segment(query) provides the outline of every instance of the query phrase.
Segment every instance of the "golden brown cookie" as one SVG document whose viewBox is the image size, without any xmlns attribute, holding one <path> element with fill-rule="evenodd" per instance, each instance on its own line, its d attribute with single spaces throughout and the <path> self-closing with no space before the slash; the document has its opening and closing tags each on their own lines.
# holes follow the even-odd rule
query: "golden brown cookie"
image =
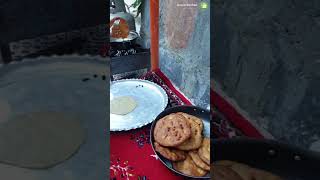
<svg viewBox="0 0 320 180">
<path fill-rule="evenodd" d="M 191 176 L 195 176 L 199 177 L 203 176 L 207 174 L 207 171 L 204 170 L 198 167 L 193 161 L 189 155 L 187 155 L 186 159 L 183 161 L 173 162 L 173 168 L 178 171 L 183 173 L 184 174 Z"/>
<path fill-rule="evenodd" d="M 185 159 L 186 157 L 186 153 L 183 151 L 178 150 L 170 148 L 167 148 L 162 146 L 156 142 L 154 143 L 155 149 L 155 150 L 161 154 L 163 156 L 168 159 L 172 161 L 180 161 Z"/>
<path fill-rule="evenodd" d="M 200 126 L 202 132 L 203 128 L 203 125 L 204 127 L 203 122 L 201 119 L 189 114 L 181 112 L 176 113 L 179 114 L 183 115 L 186 119 L 190 119 L 194 121 Z"/>
<path fill-rule="evenodd" d="M 204 138 L 202 142 L 201 146 L 198 151 L 199 156 L 202 160 L 208 164 L 210 164 L 210 139 L 208 138 Z"/>
<path fill-rule="evenodd" d="M 181 145 L 175 147 L 178 149 L 187 151 L 190 150 L 198 149 L 201 145 L 203 137 L 202 135 L 203 125 L 202 123 L 202 127 L 199 122 L 199 121 L 189 117 L 190 118 L 186 118 L 186 121 L 190 124 L 191 130 L 191 137 L 186 141 L 181 144 Z M 200 119 L 201 123 L 203 122 Z M 188 115 L 184 115 L 184 117 L 186 116 Z"/>
<path fill-rule="evenodd" d="M 199 156 L 197 152 L 198 151 L 189 151 L 188 153 L 189 155 L 197 166 L 205 170 L 210 171 L 210 166 L 203 161 Z"/>
<path fill-rule="evenodd" d="M 221 166 L 215 165 L 213 169 L 213 180 L 243 180 L 240 176 L 240 175 L 235 172 L 230 168 L 225 166 Z"/>
<path fill-rule="evenodd" d="M 159 143 L 160 145 L 168 147 L 172 147 L 177 146 L 181 144 L 189 138 L 190 138 L 191 134 L 191 130 L 190 126 L 186 120 L 183 115 L 173 113 L 164 117 L 157 122 L 154 129 L 154 137 L 155 141 Z"/>
</svg>

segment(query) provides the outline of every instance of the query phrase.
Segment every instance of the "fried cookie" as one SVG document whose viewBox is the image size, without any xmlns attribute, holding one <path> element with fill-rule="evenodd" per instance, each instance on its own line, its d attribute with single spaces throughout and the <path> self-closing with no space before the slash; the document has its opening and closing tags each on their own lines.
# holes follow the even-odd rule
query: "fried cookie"
<svg viewBox="0 0 320 180">
<path fill-rule="evenodd" d="M 191 118 L 186 118 L 186 121 L 190 124 L 191 130 L 191 137 L 186 141 L 181 144 L 181 145 L 175 147 L 178 149 L 188 151 L 186 150 L 191 150 L 198 149 L 201 145 L 203 137 L 202 135 L 203 125 L 202 123 L 202 129 L 198 121 Z"/>
<path fill-rule="evenodd" d="M 203 124 L 203 121 L 200 119 L 192 115 L 186 113 L 180 112 L 176 113 L 179 114 L 183 115 L 186 119 L 190 119 L 194 121 L 200 126 L 202 132 L 203 128 L 204 125 Z"/>
<path fill-rule="evenodd" d="M 189 151 L 188 154 L 192 159 L 197 166 L 205 170 L 210 171 L 210 166 L 203 161 L 199 156 L 197 152 L 198 151 Z"/>
<path fill-rule="evenodd" d="M 180 114 L 173 113 L 162 118 L 156 123 L 154 130 L 154 137 L 155 141 L 159 143 L 160 145 L 168 147 L 172 147 L 177 146 L 181 144 L 189 138 L 190 138 L 191 134 L 191 130 L 190 125 L 182 115 Z"/>
<path fill-rule="evenodd" d="M 198 150 L 199 157 L 205 162 L 209 165 L 210 163 L 210 139 L 208 138 L 204 138 L 202 142 L 201 146 Z"/>
<path fill-rule="evenodd" d="M 195 176 L 199 177 L 203 176 L 207 174 L 207 171 L 204 170 L 197 166 L 193 161 L 189 155 L 187 155 L 186 159 L 182 161 L 174 162 L 173 163 L 173 168 L 178 171 L 190 176 Z"/>
<path fill-rule="evenodd" d="M 154 144 L 155 148 L 155 150 L 161 154 L 163 156 L 168 159 L 172 161 L 180 161 L 185 159 L 186 157 L 186 153 L 183 151 L 178 150 L 174 149 L 166 148 L 167 147 L 162 147 L 159 143 L 155 142 Z"/>
</svg>

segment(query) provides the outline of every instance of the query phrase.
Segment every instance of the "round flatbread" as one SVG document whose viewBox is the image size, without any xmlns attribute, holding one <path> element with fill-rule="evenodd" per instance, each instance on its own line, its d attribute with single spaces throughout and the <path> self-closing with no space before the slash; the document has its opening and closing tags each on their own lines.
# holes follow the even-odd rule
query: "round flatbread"
<svg viewBox="0 0 320 180">
<path fill-rule="evenodd" d="M 155 149 L 155 150 L 161 154 L 163 156 L 168 159 L 172 161 L 180 161 L 185 159 L 186 157 L 186 153 L 183 151 L 178 150 L 170 148 L 167 148 L 162 146 L 156 142 L 154 143 Z"/>
<path fill-rule="evenodd" d="M 191 135 L 191 129 L 189 124 L 183 116 L 178 114 L 173 113 L 162 118 L 156 123 L 154 130 L 154 135 L 155 141 L 159 143 L 160 145 L 168 147 L 172 147 L 177 146 L 181 144 L 188 139 Z"/>
<path fill-rule="evenodd" d="M 173 162 L 173 168 L 178 171 L 190 176 L 194 176 L 199 177 L 203 176 L 207 174 L 207 171 L 204 170 L 200 168 L 193 162 L 192 158 L 188 155 L 184 161 Z"/>
<path fill-rule="evenodd" d="M 111 100 L 110 105 L 110 112 L 113 114 L 121 115 L 125 115 L 131 112 L 137 107 L 137 103 L 132 97 L 128 96 L 121 96 L 123 97 L 118 97 Z"/>
<path fill-rule="evenodd" d="M 189 155 L 197 166 L 205 170 L 210 171 L 210 166 L 203 161 L 199 156 L 197 152 L 198 151 L 189 151 L 188 153 Z"/>
<path fill-rule="evenodd" d="M 66 160 L 76 153 L 85 140 L 85 132 L 78 118 L 70 114 L 54 112 L 34 112 L 32 113 L 22 114 L 16 116 L 0 126 L 0 162 L 3 163 L 26 168 L 39 168 L 39 169 L 52 167 Z"/>
<path fill-rule="evenodd" d="M 200 148 L 198 150 L 199 157 L 205 162 L 209 165 L 210 163 L 210 139 L 208 138 L 204 138 L 202 142 L 202 144 Z"/>
<path fill-rule="evenodd" d="M 180 145 L 176 147 L 178 149 L 187 151 L 190 150 L 198 149 L 201 145 L 203 137 L 202 134 L 203 126 L 202 121 L 197 118 L 192 118 L 187 114 L 184 113 L 183 115 L 186 119 L 186 120 L 189 124 L 191 128 L 191 136 L 188 140 L 184 142 Z"/>
</svg>

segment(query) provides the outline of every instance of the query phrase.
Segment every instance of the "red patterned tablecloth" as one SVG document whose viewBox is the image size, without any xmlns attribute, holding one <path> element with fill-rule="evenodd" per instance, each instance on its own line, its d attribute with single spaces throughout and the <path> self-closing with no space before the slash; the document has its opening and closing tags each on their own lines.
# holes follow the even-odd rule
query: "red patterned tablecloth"
<svg viewBox="0 0 320 180">
<path fill-rule="evenodd" d="M 111 168 L 110 166 L 111 179 L 125 179 L 129 180 L 133 179 L 150 180 L 156 180 L 160 179 L 167 180 L 175 180 L 184 179 L 177 175 L 176 175 L 166 168 L 157 158 L 157 157 L 153 151 L 149 141 L 150 125 L 136 130 L 118 133 L 112 133 L 110 141 L 111 147 Z"/>
<path fill-rule="evenodd" d="M 115 132 L 111 133 L 110 143 L 110 147 L 111 154 L 110 158 L 111 162 L 110 169 L 110 176 L 112 180 L 117 180 L 124 179 L 129 180 L 133 179 L 135 180 L 139 179 L 144 180 L 179 180 L 184 178 L 177 175 L 172 172 L 163 165 L 157 158 L 157 157 L 153 151 L 150 142 L 150 129 L 151 125 L 146 126 L 138 129 L 128 131 L 120 132 Z M 140 78 L 154 82 L 161 86 L 166 92 L 168 94 L 169 100 L 168 107 L 180 105 L 191 105 L 191 103 L 185 98 L 176 90 L 173 87 L 169 80 L 159 71 L 150 72 Z"/>
</svg>

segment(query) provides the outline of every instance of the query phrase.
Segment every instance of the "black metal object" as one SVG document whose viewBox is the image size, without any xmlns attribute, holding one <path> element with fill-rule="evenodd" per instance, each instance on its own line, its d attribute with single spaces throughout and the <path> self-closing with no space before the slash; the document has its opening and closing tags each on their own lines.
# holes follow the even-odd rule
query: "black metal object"
<svg viewBox="0 0 320 180">
<path fill-rule="evenodd" d="M 0 43 L 0 55 L 3 57 L 0 57 L 3 61 L 3 63 L 9 63 L 12 59 L 11 60 L 11 55 L 10 48 L 8 44 L 5 44 L 1 45 Z"/>
<path fill-rule="evenodd" d="M 234 139 L 226 139 L 212 140 L 212 147 L 211 155 L 214 161 L 221 160 L 230 160 L 249 165 L 253 167 L 261 169 L 266 170 L 282 177 L 286 180 L 316 180 L 320 179 L 320 155 L 319 153 L 307 151 L 296 147 L 271 140 L 263 140 L 243 138 L 236 138 Z"/>
<path fill-rule="evenodd" d="M 123 56 L 132 55 L 144 52 L 148 52 L 148 49 L 144 49 L 139 45 L 136 42 L 136 40 L 130 40 L 132 41 L 116 42 L 110 42 L 110 57 L 118 57 Z"/>
<path fill-rule="evenodd" d="M 109 16 L 109 1 L 91 0 L 71 1 L 73 0 L 50 0 L 46 1 L 36 0 L 33 1 L 29 0 L 24 1 L 14 0 L 9 1 L 0 1 L 0 32 L 1 36 L 0 40 L 0 44 L 8 44 L 8 43 L 25 39 L 32 39 L 41 36 L 75 30 L 95 26 L 102 24 L 107 24 L 109 20 L 107 17 Z"/>
<path fill-rule="evenodd" d="M 74 31 L 109 23 L 109 18 L 105 18 L 110 14 L 108 6 L 109 0 L 105 1 L 93 0 L 82 0 L 78 2 L 60 0 L 54 1 L 51 0 L 47 1 L 29 1 L 31 0 L 23 1 L 14 0 L 12 1 L 0 1 L 0 49 L 4 63 L 7 63 L 15 59 L 12 57 L 12 53 L 9 46 L 11 42 L 18 42 L 22 40 L 31 40 L 44 37 L 43 41 L 46 42 L 46 36 Z M 64 51 L 70 52 L 70 49 L 65 50 L 53 49 L 61 47 L 50 47 L 50 49 L 44 50 L 44 54 L 38 53 L 37 54 L 46 55 L 51 53 L 56 54 L 63 54 Z M 109 31 L 107 31 L 104 36 L 109 36 Z M 37 55 L 32 53 L 31 57 Z"/>
<path fill-rule="evenodd" d="M 120 74 L 128 72 L 136 71 L 138 70 L 145 69 L 149 70 L 150 68 L 150 52 L 143 52 L 133 55 L 124 56 L 116 57 L 112 57 L 111 60 L 111 65 L 110 69 L 111 71 L 111 75 Z"/>
<path fill-rule="evenodd" d="M 32 58 L 37 57 L 41 55 L 46 56 L 53 55 L 51 54 L 59 55 L 72 54 L 74 53 L 81 54 L 76 52 L 82 48 L 83 43 L 84 45 L 85 40 L 80 38 L 77 38 L 69 42 L 64 43 L 48 48 L 44 50 L 39 51 L 35 53 L 25 56 L 25 58 Z"/>
<path fill-rule="evenodd" d="M 161 155 L 157 152 L 155 151 L 154 144 L 154 138 L 153 133 L 156 122 L 167 115 L 172 114 L 170 113 L 182 112 L 195 116 L 209 123 L 210 121 L 210 111 L 203 109 L 199 107 L 191 106 L 174 106 L 176 107 L 169 108 L 160 113 L 152 124 L 150 132 L 150 139 L 152 147 L 154 151 L 157 155 L 162 163 L 168 168 L 177 174 L 188 178 L 199 179 L 210 179 L 210 176 L 200 177 L 198 177 L 188 176 L 172 168 L 171 163 L 172 162 L 168 160 Z"/>
</svg>

